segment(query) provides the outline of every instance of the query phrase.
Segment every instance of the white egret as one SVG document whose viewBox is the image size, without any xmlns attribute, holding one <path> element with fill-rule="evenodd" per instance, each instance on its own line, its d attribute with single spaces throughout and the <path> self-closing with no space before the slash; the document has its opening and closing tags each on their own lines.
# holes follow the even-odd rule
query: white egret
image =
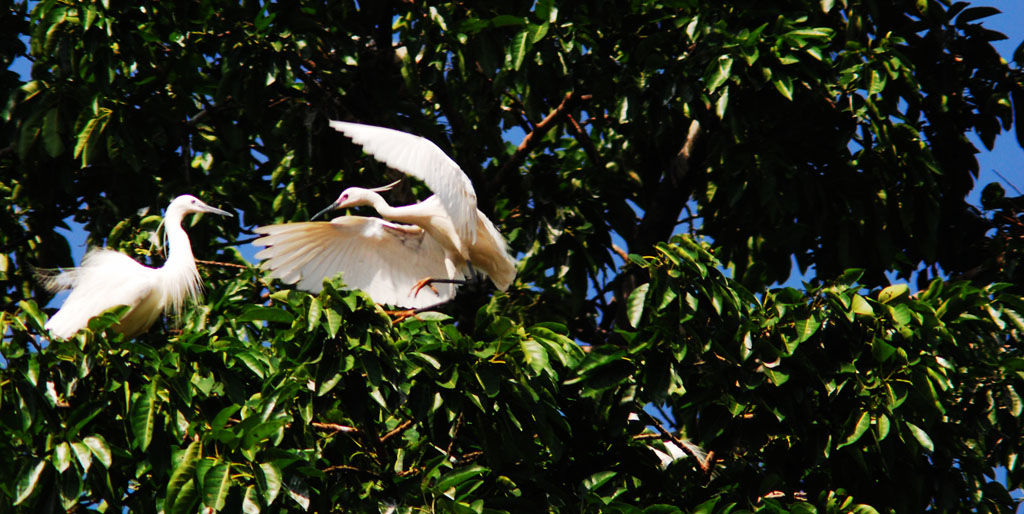
<svg viewBox="0 0 1024 514">
<path fill-rule="evenodd" d="M 297 283 L 300 289 L 318 293 L 323 279 L 340 273 L 347 286 L 365 291 L 375 302 L 417 309 L 449 300 L 454 296 L 455 286 L 476 271 L 487 275 L 499 290 L 506 290 L 516 276 L 515 261 L 509 254 L 506 242 L 488 218 L 477 209 L 475 192 L 467 176 L 442 150 L 425 138 L 386 128 L 331 120 L 330 126 L 350 137 L 368 153 L 392 168 L 422 180 L 435 194 L 422 202 L 393 208 L 378 194 L 394 185 L 371 189 L 349 187 L 329 206 L 313 218 L 330 210 L 370 205 L 384 218 L 399 223 L 392 223 L 375 218 L 344 216 L 328 222 L 297 223 L 259 227 L 255 231 L 265 235 L 253 243 L 268 247 L 257 254 L 257 258 L 264 259 L 263 267 L 286 283 Z M 425 285 L 430 285 L 431 293 L 418 294 Z"/>
<path fill-rule="evenodd" d="M 44 287 L 54 292 L 71 288 L 70 293 L 57 313 L 44 325 L 54 337 L 69 338 L 86 326 L 89 320 L 114 306 L 127 305 L 130 309 L 113 328 L 129 337 L 135 336 L 147 330 L 167 307 L 174 313 L 179 313 L 185 300 L 197 298 L 201 290 L 201 283 L 187 234 L 181 226 L 184 215 L 191 213 L 210 213 L 231 216 L 228 212 L 210 206 L 189 194 L 176 197 L 169 205 L 164 216 L 168 246 L 168 258 L 161 268 L 152 268 L 142 265 L 126 255 L 109 249 L 91 249 L 84 257 L 81 266 L 55 275 L 40 273 Z"/>
</svg>

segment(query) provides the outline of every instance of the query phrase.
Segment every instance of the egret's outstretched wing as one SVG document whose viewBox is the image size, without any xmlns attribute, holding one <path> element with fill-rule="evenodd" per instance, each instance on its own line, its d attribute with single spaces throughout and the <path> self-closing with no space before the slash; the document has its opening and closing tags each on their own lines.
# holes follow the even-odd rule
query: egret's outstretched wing
<svg viewBox="0 0 1024 514">
<path fill-rule="evenodd" d="M 46 327 L 55 337 L 68 338 L 87 325 L 89 320 L 114 306 L 127 305 L 133 308 L 122 319 L 122 330 L 130 336 L 149 327 L 163 309 L 164 300 L 158 285 L 157 270 L 147 267 L 120 253 L 105 249 L 98 249 L 87 252 L 80 267 L 69 270 L 48 280 L 47 287 L 59 289 L 73 288 L 57 313 L 48 320 Z"/>
<path fill-rule="evenodd" d="M 468 246 L 476 242 L 476 228 L 477 198 L 471 182 L 458 165 L 436 145 L 423 137 L 387 128 L 340 121 L 330 121 L 330 126 L 349 137 L 367 153 L 392 168 L 422 180 L 441 201 L 452 220 L 460 239 Z"/>
<path fill-rule="evenodd" d="M 264 262 L 260 266 L 273 271 L 271 275 L 289 284 L 297 283 L 297 288 L 316 293 L 322 289 L 322 281 L 339 273 L 348 288 L 364 290 L 376 303 L 413 308 L 427 307 L 448 300 L 455 295 L 454 284 L 436 284 L 437 294 L 425 287 L 415 297 L 410 293 L 419 280 L 428 277 L 463 279 L 465 271 L 456 269 L 453 275 L 446 270 L 445 253 L 442 247 L 419 227 L 392 223 L 373 217 L 343 216 L 328 222 L 302 222 L 259 227 L 254 231 L 265 236 L 253 241 L 254 246 L 268 246 L 255 255 Z"/>
</svg>

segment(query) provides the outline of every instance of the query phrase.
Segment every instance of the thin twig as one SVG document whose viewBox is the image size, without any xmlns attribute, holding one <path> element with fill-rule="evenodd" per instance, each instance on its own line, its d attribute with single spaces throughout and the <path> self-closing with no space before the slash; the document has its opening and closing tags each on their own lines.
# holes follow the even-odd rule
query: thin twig
<svg viewBox="0 0 1024 514">
<path fill-rule="evenodd" d="M 315 427 L 334 431 L 334 433 L 343 432 L 358 432 L 360 431 L 356 428 L 348 426 L 331 423 L 324 423 L 314 422 L 310 423 Z"/>
<path fill-rule="evenodd" d="M 455 424 L 451 439 L 448 446 L 446 450 L 446 455 L 450 457 L 460 426 L 461 427 L 463 419 L 463 413 L 460 412 Z"/>
<path fill-rule="evenodd" d="M 698 462 L 701 468 L 705 473 L 709 472 L 711 460 L 713 456 L 713 452 L 709 452 L 704 455 L 702 450 L 692 442 L 683 440 L 671 433 L 653 416 L 645 411 L 641 411 L 655 427 L 662 436 L 669 439 L 679 447 L 685 450 L 693 456 Z"/>
<path fill-rule="evenodd" d="M 382 443 L 400 433 L 413 424 L 411 420 L 407 420 L 399 425 L 394 429 L 390 431 L 384 435 L 380 438 L 380 442 Z"/>
<path fill-rule="evenodd" d="M 337 471 L 352 471 L 367 474 L 379 479 L 382 478 L 380 475 L 375 472 L 368 470 L 348 465 L 335 465 L 327 467 L 323 470 L 324 472 Z"/>
<path fill-rule="evenodd" d="M 625 262 L 629 262 L 629 257 L 627 253 L 621 248 L 616 245 L 617 244 L 612 243 L 612 250 L 622 258 Z"/>
<path fill-rule="evenodd" d="M 231 263 L 212 261 L 200 260 L 196 259 L 195 263 L 211 266 L 229 267 L 233 268 L 244 269 L 248 269 L 248 266 Z"/>
<path fill-rule="evenodd" d="M 574 136 L 584 149 L 588 156 L 595 165 L 600 166 L 601 162 L 600 155 L 589 135 L 584 130 L 571 113 L 567 113 L 566 116 L 570 123 Z"/>
</svg>

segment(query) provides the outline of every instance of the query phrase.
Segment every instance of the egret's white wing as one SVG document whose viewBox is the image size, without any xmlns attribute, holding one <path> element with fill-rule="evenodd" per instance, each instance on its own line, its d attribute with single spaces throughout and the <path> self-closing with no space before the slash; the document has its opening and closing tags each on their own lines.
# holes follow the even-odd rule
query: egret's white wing
<svg viewBox="0 0 1024 514">
<path fill-rule="evenodd" d="M 57 313 L 47 321 L 46 327 L 53 335 L 63 338 L 71 337 L 79 330 L 85 327 L 90 319 L 115 306 L 126 305 L 134 308 L 122 318 L 122 331 L 130 336 L 148 327 L 162 311 L 164 301 L 162 293 L 158 286 L 158 272 L 137 262 L 126 255 L 107 249 L 89 251 L 83 259 L 82 265 L 50 279 L 57 285 L 62 287 L 72 283 L 72 290 Z M 137 310 L 140 305 L 146 306 L 143 313 Z"/>
<path fill-rule="evenodd" d="M 330 126 L 349 137 L 367 153 L 392 168 L 422 180 L 441 201 L 453 222 L 459 237 L 466 246 L 476 242 L 476 226 L 477 200 L 475 192 L 469 179 L 457 164 L 436 145 L 423 137 L 387 128 L 340 121 L 330 121 Z"/>
<path fill-rule="evenodd" d="M 419 227 L 392 223 L 378 218 L 354 216 L 343 216 L 328 222 L 302 222 L 258 227 L 255 232 L 265 235 L 254 241 L 254 245 L 267 247 L 255 255 L 264 262 L 260 265 L 285 283 L 297 283 L 297 288 L 315 293 L 321 291 L 323 280 L 340 273 L 347 287 L 364 291 L 377 303 L 413 308 L 428 307 L 448 300 L 455 295 L 455 284 L 436 284 L 437 294 L 427 286 L 414 296 L 410 293 L 419 280 L 429 277 L 463 279 L 465 272 L 459 269 L 450 277 L 445 265 L 446 255 L 440 244 Z"/>
</svg>

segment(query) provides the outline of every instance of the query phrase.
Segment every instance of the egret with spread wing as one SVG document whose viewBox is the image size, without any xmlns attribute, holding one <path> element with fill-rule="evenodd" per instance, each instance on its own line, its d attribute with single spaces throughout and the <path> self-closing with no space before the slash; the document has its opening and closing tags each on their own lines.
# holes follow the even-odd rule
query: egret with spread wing
<svg viewBox="0 0 1024 514">
<path fill-rule="evenodd" d="M 264 259 L 263 267 L 286 283 L 297 283 L 300 289 L 319 292 L 321 280 L 341 272 L 346 285 L 366 291 L 375 302 L 419 309 L 451 299 L 455 292 L 454 286 L 475 272 L 486 274 L 499 290 L 506 290 L 516 276 L 515 261 L 509 254 L 506 242 L 488 218 L 477 209 L 475 192 L 467 176 L 442 150 L 425 138 L 386 128 L 331 120 L 330 125 L 349 137 L 369 154 L 393 168 L 424 181 L 435 194 L 422 202 L 393 208 L 378 194 L 394 185 L 373 189 L 352 187 L 343 191 L 336 201 L 315 216 L 331 210 L 368 205 L 393 224 L 376 218 L 349 216 L 337 218 L 330 222 L 299 223 L 259 227 L 256 232 L 266 235 L 253 243 L 268 247 L 257 254 L 257 258 Z M 431 293 L 419 290 L 431 283 Z"/>
<path fill-rule="evenodd" d="M 57 313 L 44 325 L 54 337 L 69 338 L 86 326 L 89 320 L 114 306 L 127 305 L 130 309 L 113 328 L 129 337 L 135 336 L 147 330 L 167 307 L 174 313 L 179 313 L 185 300 L 197 298 L 202 287 L 188 236 L 180 224 L 188 213 L 210 213 L 231 216 L 228 212 L 210 206 L 190 195 L 182 195 L 171 201 L 165 213 L 164 220 L 168 245 L 168 258 L 161 268 L 152 268 L 142 265 L 126 255 L 109 249 L 92 249 L 84 257 L 81 266 L 58 274 L 40 273 L 43 285 L 53 292 L 71 289 L 70 293 Z"/>
</svg>

